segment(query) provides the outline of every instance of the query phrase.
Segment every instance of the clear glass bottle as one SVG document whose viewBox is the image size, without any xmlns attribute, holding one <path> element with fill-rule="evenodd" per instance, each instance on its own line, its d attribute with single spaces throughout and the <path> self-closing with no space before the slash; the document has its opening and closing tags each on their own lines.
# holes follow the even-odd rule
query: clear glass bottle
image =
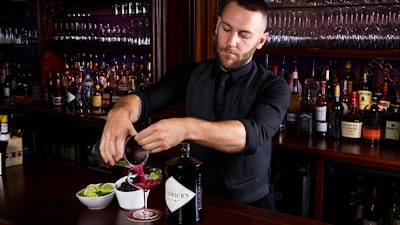
<svg viewBox="0 0 400 225">
<path fill-rule="evenodd" d="M 315 107 L 315 130 L 317 135 L 325 137 L 327 135 L 328 129 L 328 115 L 327 117 L 328 109 L 328 100 L 326 94 L 326 81 L 321 81 L 321 91 L 320 95 L 317 100 Z"/>
<path fill-rule="evenodd" d="M 201 218 L 202 202 L 202 163 L 198 160 L 190 157 L 190 143 L 184 142 L 179 145 L 180 155 L 166 162 L 166 169 L 165 196 L 167 216 L 168 220 L 176 224 L 190 224 L 198 222 Z"/>
</svg>

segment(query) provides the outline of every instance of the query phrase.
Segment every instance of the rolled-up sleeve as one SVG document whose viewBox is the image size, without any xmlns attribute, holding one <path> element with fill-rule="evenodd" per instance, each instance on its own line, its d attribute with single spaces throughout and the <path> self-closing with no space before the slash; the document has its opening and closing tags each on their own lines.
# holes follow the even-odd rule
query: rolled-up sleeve
<svg viewBox="0 0 400 225">
<path fill-rule="evenodd" d="M 254 154 L 258 147 L 272 141 L 271 140 L 279 128 L 281 123 L 285 116 L 290 103 L 290 90 L 285 80 L 280 77 L 275 76 L 270 76 L 266 81 L 265 79 L 258 90 L 255 102 L 247 117 L 240 119 L 244 126 L 246 131 L 246 148 L 243 154 Z"/>
</svg>

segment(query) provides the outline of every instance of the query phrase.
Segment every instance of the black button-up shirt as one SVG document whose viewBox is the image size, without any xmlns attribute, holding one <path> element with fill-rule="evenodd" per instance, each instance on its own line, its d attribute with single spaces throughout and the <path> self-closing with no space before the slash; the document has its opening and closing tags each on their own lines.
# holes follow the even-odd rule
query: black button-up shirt
<svg viewBox="0 0 400 225">
<path fill-rule="evenodd" d="M 207 194 L 242 203 L 249 203 L 259 199 L 268 193 L 269 173 L 272 148 L 271 141 L 286 113 L 290 99 L 290 91 L 285 80 L 275 75 L 270 71 L 265 69 L 254 61 L 250 61 L 247 65 L 232 71 L 232 79 L 226 91 L 221 110 L 216 114 L 214 109 L 215 105 L 216 78 L 218 66 L 214 59 L 199 63 L 186 64 L 178 67 L 165 74 L 157 83 L 138 94 L 142 98 L 143 106 L 141 120 L 145 119 L 152 113 L 178 102 L 185 102 L 186 113 L 188 117 L 193 117 L 209 121 L 238 120 L 242 122 L 246 131 L 246 148 L 243 154 L 229 154 L 191 143 L 191 155 L 203 162 L 203 186 L 205 194 Z"/>
</svg>

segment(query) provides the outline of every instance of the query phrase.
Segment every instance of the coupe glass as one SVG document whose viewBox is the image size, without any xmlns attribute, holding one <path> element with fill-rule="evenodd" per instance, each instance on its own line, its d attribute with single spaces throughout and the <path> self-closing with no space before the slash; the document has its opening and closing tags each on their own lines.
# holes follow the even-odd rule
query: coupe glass
<svg viewBox="0 0 400 225">
<path fill-rule="evenodd" d="M 140 209 L 134 210 L 129 211 L 127 217 L 131 220 L 138 222 L 148 222 L 158 220 L 162 214 L 159 210 L 148 208 L 147 209 L 146 193 L 152 188 L 158 185 L 162 182 L 162 170 L 156 167 L 147 166 L 143 163 L 139 165 L 131 165 L 131 169 L 129 171 L 127 179 L 128 183 L 138 188 L 143 190 L 144 208 Z"/>
</svg>

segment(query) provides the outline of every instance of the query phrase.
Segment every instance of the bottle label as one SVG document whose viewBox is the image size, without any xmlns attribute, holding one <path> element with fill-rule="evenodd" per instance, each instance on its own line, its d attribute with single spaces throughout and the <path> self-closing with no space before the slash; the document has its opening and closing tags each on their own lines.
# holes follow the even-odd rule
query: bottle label
<svg viewBox="0 0 400 225">
<path fill-rule="evenodd" d="M 361 138 L 362 130 L 362 123 L 360 122 L 352 122 L 342 121 L 342 135 L 343 137 L 352 138 Z"/>
<path fill-rule="evenodd" d="M 92 107 L 101 107 L 102 105 L 102 100 L 101 96 L 92 96 Z"/>
<path fill-rule="evenodd" d="M 327 106 L 321 106 L 323 107 L 316 106 L 315 109 L 315 119 L 318 121 L 326 121 L 326 118 Z"/>
<path fill-rule="evenodd" d="M 287 113 L 287 120 L 288 122 L 292 122 L 295 123 L 296 121 L 297 116 L 296 115 L 295 113 Z"/>
<path fill-rule="evenodd" d="M 367 107 L 371 105 L 372 101 L 372 92 L 370 91 L 363 90 L 359 90 L 357 91 L 358 97 L 359 107 L 357 107 L 361 110 L 363 110 L 367 109 Z"/>
<path fill-rule="evenodd" d="M 396 121 L 386 121 L 385 134 L 385 139 L 398 140 L 400 139 L 400 122 Z"/>
<path fill-rule="evenodd" d="M 173 212 L 184 206 L 186 204 L 193 198 L 194 198 L 196 194 L 189 189 L 184 186 L 180 183 L 172 176 L 166 180 L 165 187 L 165 198 L 166 204 L 168 208 L 171 212 Z"/>
</svg>

